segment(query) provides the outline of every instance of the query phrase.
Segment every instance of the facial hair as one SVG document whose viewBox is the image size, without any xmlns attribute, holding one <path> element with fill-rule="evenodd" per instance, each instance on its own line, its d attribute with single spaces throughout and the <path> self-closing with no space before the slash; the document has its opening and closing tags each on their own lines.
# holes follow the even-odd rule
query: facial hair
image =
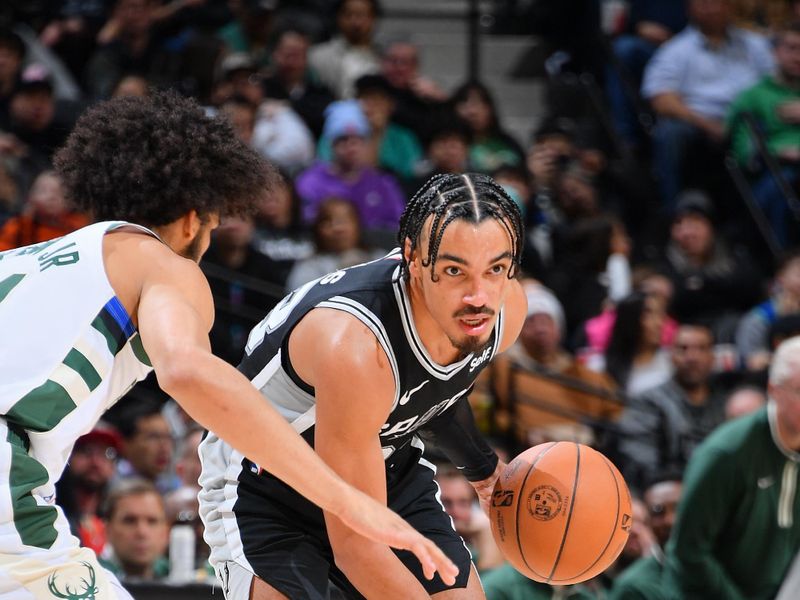
<svg viewBox="0 0 800 600">
<path fill-rule="evenodd" d="M 462 357 L 476 352 L 484 347 L 488 343 L 488 339 L 485 340 L 475 336 L 467 336 L 458 340 L 448 336 L 451 343 L 459 352 Z M 455 312 L 453 316 L 456 319 L 464 316 L 475 315 L 485 315 L 491 317 L 495 315 L 495 311 L 487 306 L 476 307 L 474 306 L 467 306 Z"/>
<path fill-rule="evenodd" d="M 179 252 L 179 255 L 183 257 L 194 261 L 195 262 L 199 262 L 202 255 L 201 248 L 202 239 L 199 231 L 192 240 L 187 245 L 184 249 Z"/>
</svg>

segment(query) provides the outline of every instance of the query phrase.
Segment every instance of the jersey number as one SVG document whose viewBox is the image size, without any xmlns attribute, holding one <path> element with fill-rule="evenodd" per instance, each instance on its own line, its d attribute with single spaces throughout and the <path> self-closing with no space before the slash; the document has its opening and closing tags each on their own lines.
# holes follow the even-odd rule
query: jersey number
<svg viewBox="0 0 800 600">
<path fill-rule="evenodd" d="M 263 340 L 266 334 L 272 333 L 284 324 L 294 309 L 313 287 L 317 284 L 324 285 L 334 283 L 340 280 L 346 273 L 340 270 L 313 281 L 308 282 L 288 295 L 276 305 L 260 323 L 254 327 L 249 336 L 245 349 L 246 354 L 250 355 L 253 351 Z"/>
</svg>

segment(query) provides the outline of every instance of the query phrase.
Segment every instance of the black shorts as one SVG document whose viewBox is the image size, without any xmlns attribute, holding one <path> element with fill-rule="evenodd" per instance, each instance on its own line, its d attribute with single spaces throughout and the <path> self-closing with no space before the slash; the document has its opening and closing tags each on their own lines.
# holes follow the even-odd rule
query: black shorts
<svg viewBox="0 0 800 600">
<path fill-rule="evenodd" d="M 331 593 L 331 582 L 348 598 L 359 599 L 363 597 L 336 566 L 324 522 L 322 511 L 279 480 L 264 474 L 256 476 L 245 469 L 241 476 L 234 510 L 245 555 L 257 576 L 291 599 L 327 600 Z M 448 586 L 436 575 L 431 581 L 425 578 L 419 561 L 409 551 L 393 550 L 397 556 L 431 594 L 454 588 L 466 588 L 471 566 L 471 557 L 462 539 L 453 528 L 452 521 L 437 498 L 439 490 L 430 467 L 420 463 L 417 448 L 400 450 L 403 456 L 387 465 L 388 505 L 419 531 L 438 545 L 458 567 L 459 573 L 454 586 Z"/>
</svg>

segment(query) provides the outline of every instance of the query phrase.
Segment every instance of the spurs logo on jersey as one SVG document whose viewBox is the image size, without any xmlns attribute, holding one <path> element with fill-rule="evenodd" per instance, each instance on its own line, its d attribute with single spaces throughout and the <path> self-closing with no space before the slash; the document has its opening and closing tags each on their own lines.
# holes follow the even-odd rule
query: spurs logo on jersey
<svg viewBox="0 0 800 600">
<path fill-rule="evenodd" d="M 384 447 L 399 447 L 411 439 L 413 432 L 444 412 L 469 391 L 476 377 L 494 355 L 502 333 L 503 313 L 500 309 L 494 333 L 485 347 L 453 364 L 444 366 L 433 362 L 418 336 L 411 313 L 405 282 L 399 278 L 399 249 L 381 259 L 341 271 L 305 285 L 288 295 L 252 332 L 248 341 L 246 355 L 240 368 L 305 438 L 312 442 L 315 417 L 314 390 L 297 376 L 285 349 L 287 343 L 286 336 L 303 316 L 316 307 L 332 308 L 348 312 L 369 327 L 388 356 L 396 384 L 395 398 L 391 412 L 380 432 Z M 369 401 L 355 396 L 354 400 Z"/>
</svg>

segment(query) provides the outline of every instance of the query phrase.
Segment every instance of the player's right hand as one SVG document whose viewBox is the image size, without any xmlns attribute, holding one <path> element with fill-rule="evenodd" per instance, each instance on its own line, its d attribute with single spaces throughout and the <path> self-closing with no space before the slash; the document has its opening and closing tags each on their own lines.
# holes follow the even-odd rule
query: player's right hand
<svg viewBox="0 0 800 600">
<path fill-rule="evenodd" d="M 385 544 L 391 547 L 412 552 L 421 563 L 425 577 L 431 580 L 437 571 L 440 577 L 446 585 L 453 585 L 459 569 L 433 542 L 425 537 L 394 512 L 368 495 L 356 491 L 352 502 L 348 502 L 342 513 L 337 515 L 346 525 L 361 535 L 374 541 Z"/>
</svg>

